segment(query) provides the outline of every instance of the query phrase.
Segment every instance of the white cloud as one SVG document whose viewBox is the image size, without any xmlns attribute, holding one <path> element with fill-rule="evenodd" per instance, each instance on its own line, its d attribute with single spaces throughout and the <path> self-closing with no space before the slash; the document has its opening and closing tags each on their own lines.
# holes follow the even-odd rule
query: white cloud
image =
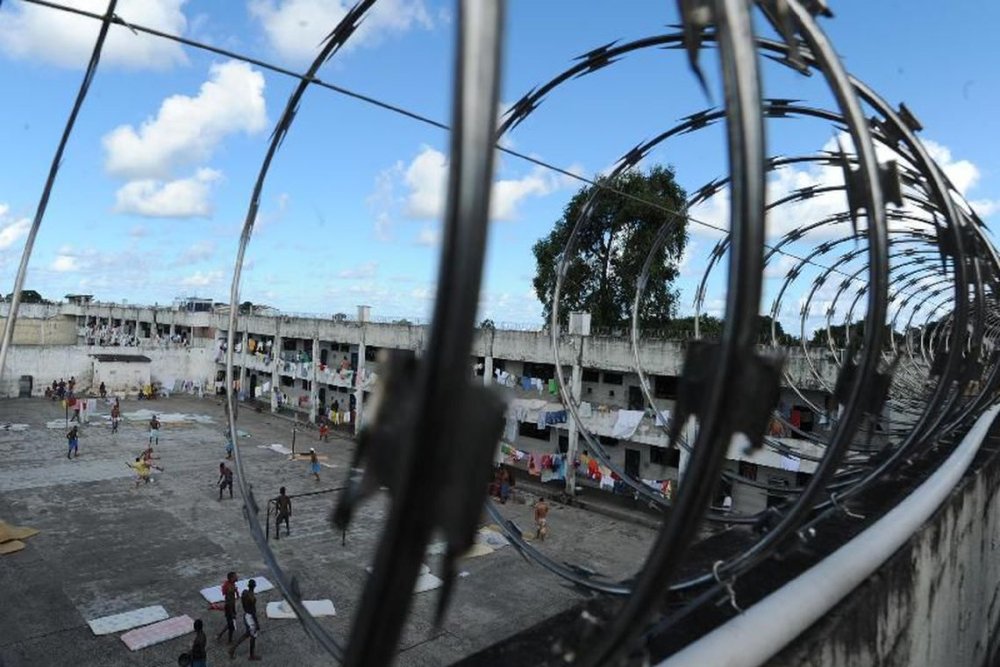
<svg viewBox="0 0 1000 667">
<path fill-rule="evenodd" d="M 265 85 L 264 76 L 244 63 L 231 61 L 211 66 L 208 80 L 201 85 L 198 96 L 174 95 L 164 100 L 155 118 L 147 118 L 137 131 L 132 125 L 118 126 L 102 139 L 106 155 L 105 169 L 111 174 L 128 178 L 144 178 L 167 179 L 176 167 L 204 162 L 227 135 L 241 132 L 251 134 L 262 130 L 267 126 L 266 105 L 263 93 Z"/>
<path fill-rule="evenodd" d="M 354 3 L 348 0 L 251 0 L 249 10 L 252 17 L 261 23 L 271 48 L 283 57 L 300 62 L 309 62 L 318 54 L 322 42 L 333 30 Z M 379 0 L 368 12 L 355 33 L 344 46 L 348 50 L 364 44 L 376 44 L 388 33 L 403 33 L 416 26 L 427 28 L 433 27 L 433 22 L 422 0 Z"/>
<path fill-rule="evenodd" d="M 769 211 L 767 221 L 768 238 L 773 241 L 793 229 L 847 211 L 848 204 L 844 191 L 832 191 L 785 203 Z M 767 202 L 774 202 L 800 190 L 811 188 L 818 189 L 843 186 L 843 169 L 838 165 L 808 163 L 802 166 L 794 165 L 781 167 L 769 173 L 767 188 Z M 955 160 L 948 148 L 933 141 L 923 140 L 931 157 L 936 161 L 963 196 L 980 182 L 980 172 L 977 166 L 968 160 Z M 729 219 L 729 188 L 725 187 L 708 200 L 692 208 L 691 214 L 695 219 L 728 231 Z M 810 233 L 810 240 L 840 237 L 849 232 L 849 225 L 827 225 Z M 1000 209 L 1000 200 L 982 199 L 971 203 L 978 213 L 985 217 Z M 846 151 L 853 150 L 849 135 L 842 133 L 839 137 L 830 139 L 820 150 L 829 152 L 838 150 L 838 139 Z M 901 157 L 883 145 L 876 143 L 876 153 L 880 162 L 902 161 Z M 702 225 L 692 224 L 689 229 L 695 234 L 717 237 L 723 233 Z M 902 210 L 915 217 L 926 219 L 927 214 L 908 201 Z M 920 226 L 916 223 L 890 220 L 890 229 L 898 229 Z"/>
<path fill-rule="evenodd" d="M 441 233 L 439 229 L 429 226 L 423 226 L 419 232 L 415 241 L 417 245 L 429 247 L 435 247 L 439 245 L 441 240 Z"/>
<path fill-rule="evenodd" d="M 23 3 L 17 3 L 0 12 L 0 51 L 11 57 L 37 60 L 63 67 L 83 69 L 89 60 L 100 28 L 100 21 L 45 7 Z M 133 70 L 144 69 L 162 70 L 188 61 L 180 44 L 141 33 L 135 34 L 126 27 L 111 25 L 102 53 L 101 66 L 111 65 Z M 131 0 L 119 4 L 116 11 L 125 21 L 180 35 L 186 31 L 187 20 L 182 10 L 186 0 Z M 61 0 L 59 4 L 103 14 L 107 3 L 90 0 Z"/>
<path fill-rule="evenodd" d="M 76 257 L 71 255 L 59 254 L 51 264 L 50 269 L 57 272 L 74 272 L 80 270 L 81 267 Z"/>
<path fill-rule="evenodd" d="M 376 261 L 369 261 L 354 267 L 342 270 L 338 273 L 338 277 L 344 279 L 370 279 L 375 277 L 377 273 L 378 265 Z"/>
<path fill-rule="evenodd" d="M 212 207 L 209 199 L 212 185 L 222 177 L 221 172 L 203 167 L 192 177 L 165 182 L 153 179 L 142 179 L 128 182 L 117 191 L 115 212 L 151 217 L 171 217 L 176 218 L 211 217 Z"/>
<path fill-rule="evenodd" d="M 198 271 L 191 275 L 180 280 L 180 285 L 188 287 L 205 287 L 220 282 L 222 278 L 222 271 L 218 270 L 204 272 Z"/>
<path fill-rule="evenodd" d="M 31 225 L 31 219 L 24 217 L 11 221 L 6 217 L 9 210 L 9 206 L 5 204 L 0 204 L 0 242 L 0 250 L 4 250 L 8 249 L 27 235 Z"/>
<path fill-rule="evenodd" d="M 981 199 L 968 202 L 973 209 L 980 217 L 985 218 L 989 217 L 1000 210 L 1000 200 Z"/>
<path fill-rule="evenodd" d="M 438 219 L 442 215 L 446 193 L 447 161 L 443 153 L 425 145 L 421 151 L 406 168 L 403 178 L 405 184 L 409 190 L 406 200 L 405 212 L 410 217 L 420 219 Z"/>
<path fill-rule="evenodd" d="M 404 212 L 407 216 L 416 219 L 440 219 L 444 210 L 448 164 L 446 156 L 441 152 L 425 145 L 420 152 L 402 172 L 402 179 L 407 189 Z M 537 165 L 525 176 L 515 179 L 501 179 L 494 182 L 491 201 L 491 219 L 507 221 L 517 219 L 519 206 L 528 197 L 542 197 L 568 185 L 569 178 L 558 175 Z M 399 171 L 397 166 L 380 174 L 380 179 Z M 384 187 L 384 182 L 380 180 L 377 187 Z"/>
<path fill-rule="evenodd" d="M 194 243 L 182 252 L 175 263 L 177 265 L 193 264 L 211 259 L 215 255 L 216 245 L 211 240 L 201 240 Z M 244 269 L 251 263 L 248 259 L 244 263 Z"/>
</svg>

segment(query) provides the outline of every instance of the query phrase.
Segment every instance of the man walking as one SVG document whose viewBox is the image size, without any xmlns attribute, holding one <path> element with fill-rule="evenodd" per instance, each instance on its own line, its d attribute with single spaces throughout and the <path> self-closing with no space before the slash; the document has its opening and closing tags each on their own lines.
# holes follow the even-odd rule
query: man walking
<svg viewBox="0 0 1000 667">
<path fill-rule="evenodd" d="M 255 580 L 249 579 L 247 588 L 243 593 L 241 597 L 241 602 L 243 610 L 243 617 L 245 629 L 244 633 L 236 643 L 229 650 L 229 656 L 231 659 L 235 658 L 235 652 L 239 645 L 246 639 L 250 638 L 249 660 L 254 661 L 260 660 L 260 656 L 255 654 L 255 646 L 256 638 L 259 633 L 259 624 L 256 611 L 256 598 L 254 592 L 256 585 Z"/>
<path fill-rule="evenodd" d="M 291 499 L 286 495 L 286 491 L 285 487 L 280 487 L 279 495 L 276 499 L 276 508 L 277 512 L 276 521 L 276 539 L 280 539 L 280 524 L 284 521 L 286 528 L 286 537 L 290 534 L 289 523 L 289 519 L 291 512 Z"/>
<path fill-rule="evenodd" d="M 67 459 L 78 457 L 78 426 L 73 426 L 66 436 L 68 443 L 68 448 Z"/>
<path fill-rule="evenodd" d="M 232 571 L 227 573 L 226 580 L 221 587 L 224 598 L 224 609 L 226 622 L 226 626 L 217 634 L 217 640 L 221 640 L 223 634 L 228 631 L 228 635 L 227 644 L 232 644 L 235 630 L 236 608 L 236 603 L 238 595 L 236 586 L 237 576 L 236 572 Z"/>
<path fill-rule="evenodd" d="M 219 470 L 220 476 L 217 483 L 219 487 L 219 500 L 222 501 L 223 491 L 228 487 L 230 498 L 233 498 L 233 472 L 224 462 L 220 462 Z"/>
</svg>

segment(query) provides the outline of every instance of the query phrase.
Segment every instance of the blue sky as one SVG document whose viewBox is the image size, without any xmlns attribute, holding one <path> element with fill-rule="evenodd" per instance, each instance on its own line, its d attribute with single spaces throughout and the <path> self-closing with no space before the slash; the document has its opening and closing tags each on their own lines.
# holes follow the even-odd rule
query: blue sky
<svg viewBox="0 0 1000 667">
<path fill-rule="evenodd" d="M 113 27 L 106 53 L 74 132 L 33 255 L 27 286 L 52 299 L 82 291 L 106 300 L 162 304 L 184 294 L 226 300 L 239 229 L 268 137 L 295 82 L 278 74 Z M 295 312 L 352 313 L 357 304 L 370 304 L 376 316 L 427 316 L 434 290 L 447 133 L 316 87 L 309 92 L 272 169 L 244 274 L 242 298 Z M 1000 222 L 1000 48 L 992 31 L 1000 24 L 1000 4 L 969 0 L 947 3 L 880 0 L 868 3 L 831 2 L 836 18 L 822 21 L 849 69 L 893 103 L 904 101 L 925 125 L 922 135 L 989 224 Z M 0 162 L 0 284 L 9 292 L 27 227 L 99 26 L 93 21 L 10 0 L 0 6 L 0 144 L 7 159 Z M 516 149 L 588 176 L 605 170 L 631 147 L 711 104 L 698 89 L 678 51 L 647 50 L 555 91 L 507 140 Z M 427 0 L 382 0 L 354 41 L 320 72 L 323 79 L 448 122 L 455 3 Z M 502 102 L 508 104 L 570 65 L 573 58 L 608 41 L 657 35 L 678 21 L 673 2 L 631 0 L 627 3 L 511 0 L 509 10 Z M 201 40 L 297 70 L 305 70 L 320 39 L 343 12 L 340 0 L 258 0 L 222 3 L 203 0 L 121 0 L 118 12 L 126 20 Z M 550 229 L 579 184 L 510 156 L 501 156 L 481 314 L 503 322 L 538 323 L 541 309 L 531 292 L 532 244 Z M 688 191 L 725 172 L 721 126 L 676 139 L 646 160 L 672 164 Z M 770 153 L 810 152 L 829 146 L 837 132 L 818 121 L 790 120 L 768 124 Z M 821 108 L 832 104 L 821 83 L 768 65 L 764 74 L 768 96 L 802 99 Z M 694 226 L 679 286 L 686 311 L 717 235 Z M 784 174 L 775 188 L 816 181 L 824 175 L 805 171 Z M 706 306 L 717 311 L 722 298 L 720 276 L 714 276 Z M 67 4 L 103 12 L 102 0 L 65 0 Z M 703 55 L 713 91 L 718 86 L 711 52 Z M 713 221 L 725 211 L 723 202 L 698 213 Z M 790 221 L 774 219 L 773 230 L 786 229 Z M 770 271 L 777 280 L 787 265 Z"/>
</svg>

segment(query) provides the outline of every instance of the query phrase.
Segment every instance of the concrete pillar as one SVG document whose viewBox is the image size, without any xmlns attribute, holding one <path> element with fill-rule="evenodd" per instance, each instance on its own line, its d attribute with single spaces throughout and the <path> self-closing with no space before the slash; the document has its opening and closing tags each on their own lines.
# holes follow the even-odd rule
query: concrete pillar
<svg viewBox="0 0 1000 667">
<path fill-rule="evenodd" d="M 579 436 L 576 420 L 571 417 L 568 421 L 568 446 L 566 460 L 566 477 L 565 492 L 571 496 L 575 495 L 576 485 L 575 486 L 576 470 L 573 464 L 577 455 Z M 575 405 L 579 406 L 582 389 L 582 374 L 583 350 L 586 339 L 584 335 L 580 335 L 576 337 L 578 347 L 576 357 L 572 368 L 570 394 Z"/>
<path fill-rule="evenodd" d="M 492 384 L 493 370 L 493 356 L 484 356 L 484 371 L 483 382 L 484 386 L 489 386 Z"/>
<path fill-rule="evenodd" d="M 246 385 L 247 359 L 248 333 L 245 329 L 242 335 L 242 343 L 239 364 L 240 362 L 239 377 L 239 386 L 240 392 L 245 391 Z M 173 331 L 173 324 L 170 329 Z"/>
<path fill-rule="evenodd" d="M 169 326 L 169 328 L 168 335 L 171 340 L 175 334 L 175 325 L 172 321 Z"/>
<path fill-rule="evenodd" d="M 683 428 L 684 437 L 689 445 L 693 446 L 697 437 L 698 430 L 696 418 L 691 416 Z M 678 445 L 679 449 L 678 476 L 678 487 L 682 483 L 686 472 L 690 457 L 690 453 L 685 449 Z"/>
<path fill-rule="evenodd" d="M 270 396 L 270 404 L 272 413 L 277 412 L 278 407 L 277 398 L 277 390 L 280 390 L 280 377 L 281 361 L 280 356 L 283 343 L 280 334 L 276 332 L 272 349 L 271 395 Z"/>
<path fill-rule="evenodd" d="M 355 391 L 356 411 L 355 411 L 353 428 L 356 435 L 360 432 L 360 426 L 362 422 L 363 414 L 363 397 L 364 393 L 361 383 L 361 376 L 366 365 L 365 357 L 366 353 L 365 333 L 366 327 L 362 323 L 360 341 L 358 347 L 358 362 L 355 377 Z"/>
<path fill-rule="evenodd" d="M 317 418 L 318 410 L 317 404 L 318 400 L 317 375 L 319 355 L 319 338 L 314 336 L 312 340 L 312 355 L 310 392 L 310 422 L 315 423 Z"/>
</svg>

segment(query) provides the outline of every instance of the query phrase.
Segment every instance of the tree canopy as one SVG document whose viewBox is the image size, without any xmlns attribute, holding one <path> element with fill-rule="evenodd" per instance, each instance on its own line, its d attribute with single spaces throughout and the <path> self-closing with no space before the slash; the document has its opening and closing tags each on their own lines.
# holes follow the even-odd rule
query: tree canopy
<svg viewBox="0 0 1000 667">
<path fill-rule="evenodd" d="M 655 166 L 647 172 L 630 171 L 611 179 L 600 179 L 597 185 L 582 188 L 570 201 L 551 232 L 532 246 L 536 261 L 536 273 L 533 283 L 535 292 L 542 304 L 544 318 L 550 319 L 559 261 L 574 227 L 591 196 L 599 189 L 589 221 L 580 231 L 563 283 L 560 304 L 560 321 L 565 324 L 571 311 L 589 311 L 593 327 L 617 327 L 629 319 L 637 281 L 647 256 L 662 225 L 671 223 L 666 241 L 656 253 L 640 309 L 640 320 L 644 326 L 660 325 L 669 321 L 676 312 L 678 293 L 671 285 L 679 274 L 678 265 L 687 240 L 687 219 L 684 213 L 686 194 L 676 183 L 674 172 L 668 167 Z"/>
<path fill-rule="evenodd" d="M 41 294 L 34 290 L 22 290 L 20 302 L 23 304 L 49 304 L 52 302 L 42 297 Z M 13 291 L 4 297 L 4 301 L 9 302 L 13 299 Z"/>
</svg>

